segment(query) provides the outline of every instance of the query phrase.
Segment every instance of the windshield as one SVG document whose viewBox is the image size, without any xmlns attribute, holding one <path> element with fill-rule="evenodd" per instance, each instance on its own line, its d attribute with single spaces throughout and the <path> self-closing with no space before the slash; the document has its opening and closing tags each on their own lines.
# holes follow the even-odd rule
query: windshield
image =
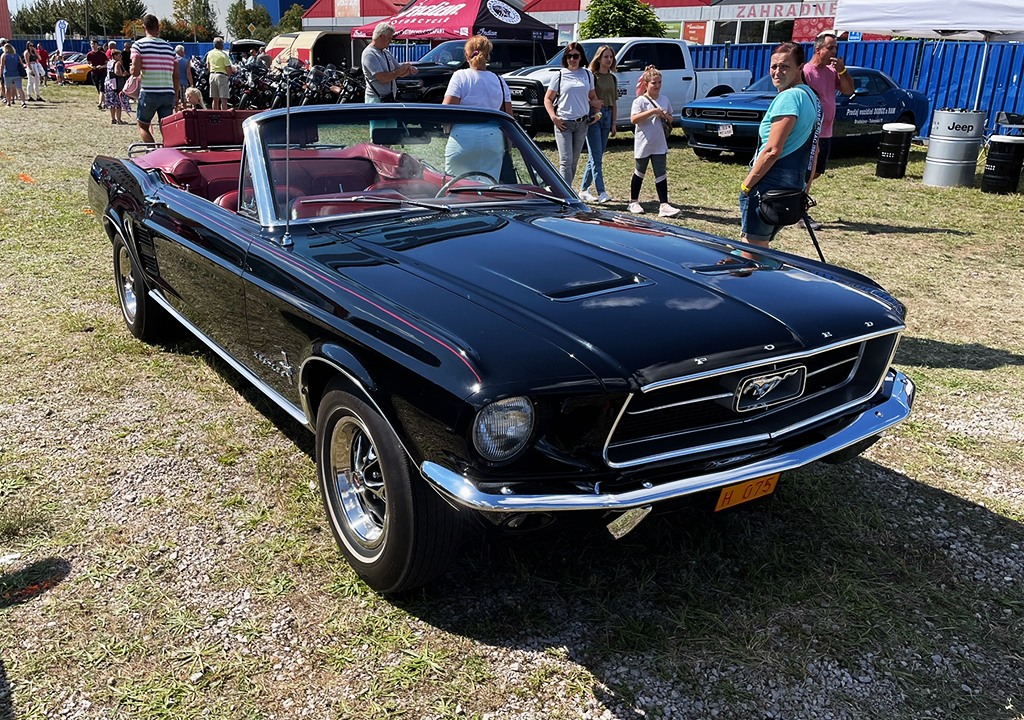
<svg viewBox="0 0 1024 720">
<path fill-rule="evenodd" d="M 587 59 L 588 66 L 593 59 L 599 48 L 607 44 L 617 56 L 619 51 L 622 47 L 624 43 L 582 42 L 581 44 Z M 548 66 L 561 66 L 565 48 L 563 46 L 548 62 Z"/>
<path fill-rule="evenodd" d="M 766 75 L 748 87 L 745 91 L 754 92 L 758 92 L 777 93 L 777 90 L 773 84 L 770 76 Z"/>
<path fill-rule="evenodd" d="M 464 50 L 465 42 L 456 40 L 443 43 L 434 48 L 421 58 L 418 62 L 423 63 L 431 63 L 453 67 L 457 67 L 463 64 L 465 60 Z"/>
<path fill-rule="evenodd" d="M 451 206 L 470 203 L 556 202 L 562 204 L 575 197 L 556 171 L 510 116 L 454 106 L 391 106 L 378 104 L 359 108 L 302 110 L 290 113 L 290 132 L 286 132 L 286 116 L 282 113 L 260 123 L 261 153 L 269 177 L 263 193 L 257 188 L 248 198 L 270 197 L 269 187 L 275 187 L 277 199 L 271 215 L 281 221 L 287 215 L 293 220 L 348 214 L 373 209 Z"/>
</svg>

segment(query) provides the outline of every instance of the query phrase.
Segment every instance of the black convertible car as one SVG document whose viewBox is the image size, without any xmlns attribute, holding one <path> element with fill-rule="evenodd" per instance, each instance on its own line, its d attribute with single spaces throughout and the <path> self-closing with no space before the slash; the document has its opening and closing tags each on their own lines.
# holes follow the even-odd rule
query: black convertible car
<svg viewBox="0 0 1024 720">
<path fill-rule="evenodd" d="M 447 106 L 355 105 L 271 111 L 248 118 L 240 128 L 241 148 L 162 147 L 130 159 L 97 157 L 91 169 L 89 200 L 113 246 L 113 272 L 126 325 L 137 338 L 150 341 L 180 323 L 282 408 L 314 432 L 319 481 L 328 520 L 344 556 L 372 588 L 389 594 L 422 585 L 444 571 L 467 520 L 516 531 L 543 525 L 567 512 L 592 511 L 621 536 L 653 508 L 671 508 L 681 497 L 719 511 L 773 492 L 782 473 L 819 459 L 836 461 L 851 458 L 909 414 L 915 387 L 890 365 L 904 326 L 904 307 L 872 281 L 851 271 L 647 220 L 587 209 L 512 119 L 496 111 Z"/>
</svg>

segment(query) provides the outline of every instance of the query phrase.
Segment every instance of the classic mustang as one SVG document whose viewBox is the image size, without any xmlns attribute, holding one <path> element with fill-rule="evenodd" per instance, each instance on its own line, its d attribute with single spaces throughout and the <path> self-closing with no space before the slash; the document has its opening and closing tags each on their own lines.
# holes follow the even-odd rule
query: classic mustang
<svg viewBox="0 0 1024 720">
<path fill-rule="evenodd" d="M 569 511 L 593 511 L 620 536 L 652 509 L 684 497 L 721 510 L 773 492 L 781 473 L 819 459 L 848 460 L 909 414 L 915 387 L 890 365 L 904 324 L 904 307 L 872 281 L 854 272 L 640 218 L 587 209 L 513 120 L 498 111 L 448 106 L 356 105 L 269 111 L 245 119 L 235 148 L 163 147 L 128 160 L 98 156 L 91 169 L 90 202 L 113 246 L 113 272 L 125 323 L 136 337 L 149 341 L 179 322 L 314 434 L 316 461 L 326 516 L 343 554 L 370 586 L 387 594 L 423 585 L 444 570 L 469 519 L 516 532 L 541 525 Z"/>
<path fill-rule="evenodd" d="M 743 91 L 688 103 L 683 109 L 681 123 L 689 145 L 698 157 L 709 159 L 716 157 L 724 150 L 749 155 L 756 151 L 759 125 L 777 91 L 769 76 L 765 76 Z M 855 93 L 849 97 L 838 92 L 834 130 L 834 138 L 849 138 L 853 141 L 878 138 L 883 124 L 897 122 L 912 124 L 919 130 L 928 119 L 930 112 L 930 101 L 926 95 L 918 91 L 902 89 L 891 77 L 877 70 L 850 66 L 849 71 L 855 83 Z"/>
</svg>

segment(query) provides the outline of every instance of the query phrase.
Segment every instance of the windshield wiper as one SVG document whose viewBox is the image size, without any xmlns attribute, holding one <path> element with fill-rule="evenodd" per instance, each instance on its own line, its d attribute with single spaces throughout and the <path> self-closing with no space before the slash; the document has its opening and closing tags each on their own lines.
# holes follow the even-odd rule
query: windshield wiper
<svg viewBox="0 0 1024 720">
<path fill-rule="evenodd" d="M 526 189 L 521 187 L 499 184 L 493 185 L 485 185 L 454 187 L 448 189 L 448 194 L 452 194 L 464 192 L 497 192 L 527 196 L 528 195 L 534 195 L 555 202 L 564 206 L 569 205 L 569 200 L 535 190 Z"/>
<path fill-rule="evenodd" d="M 312 203 L 320 203 L 325 204 L 349 202 L 359 202 L 375 204 L 382 204 L 396 206 L 410 205 L 416 207 L 437 211 L 442 210 L 446 212 L 452 212 L 452 207 L 446 204 L 431 204 L 408 199 L 404 199 L 373 196 L 361 196 L 350 196 L 341 198 L 319 199 L 308 200 L 303 198 L 299 198 L 299 204 Z"/>
</svg>

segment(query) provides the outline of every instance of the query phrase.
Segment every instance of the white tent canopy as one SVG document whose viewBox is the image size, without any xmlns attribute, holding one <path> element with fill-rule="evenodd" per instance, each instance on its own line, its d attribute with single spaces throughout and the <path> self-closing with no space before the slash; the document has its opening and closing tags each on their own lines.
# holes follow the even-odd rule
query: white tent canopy
<svg viewBox="0 0 1024 720">
<path fill-rule="evenodd" d="M 986 42 L 975 101 L 975 110 L 979 107 L 987 57 L 987 44 L 989 40 L 1024 41 L 1024 2 L 1020 0 L 878 0 L 839 0 L 834 25 L 837 32 L 853 31 L 896 36 L 962 40 L 982 40 Z"/>
<path fill-rule="evenodd" d="M 915 0 L 839 0 L 834 23 L 837 32 L 852 31 L 909 37 L 944 38 L 962 40 L 1024 40 L 1024 2 L 1018 0 Z"/>
</svg>

